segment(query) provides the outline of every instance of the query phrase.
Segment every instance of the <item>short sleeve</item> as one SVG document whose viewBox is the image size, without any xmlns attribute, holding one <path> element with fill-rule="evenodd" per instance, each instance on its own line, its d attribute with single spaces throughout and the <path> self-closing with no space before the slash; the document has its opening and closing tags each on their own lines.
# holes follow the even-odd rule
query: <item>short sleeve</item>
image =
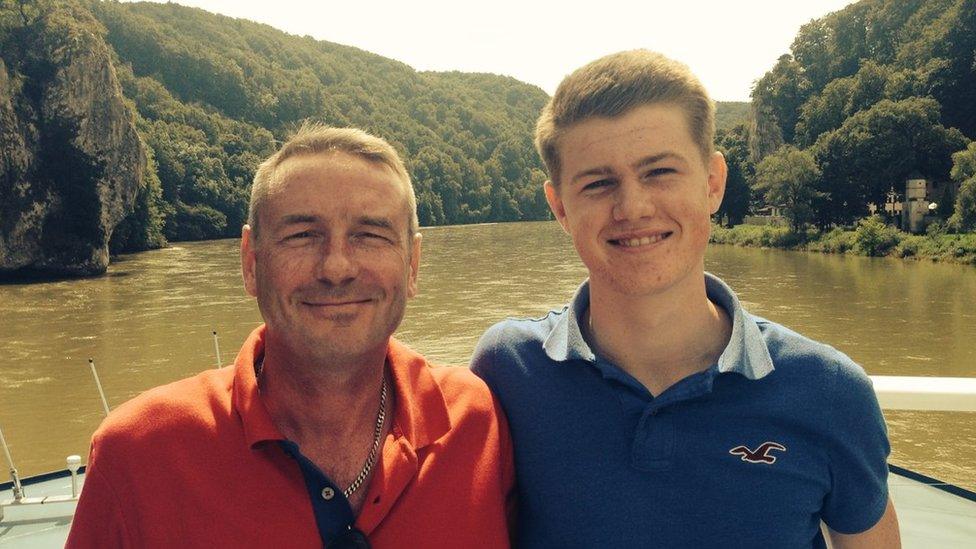
<svg viewBox="0 0 976 549">
<path fill-rule="evenodd" d="M 72 549 L 96 549 L 108 547 L 134 547 L 125 520 L 118 496 L 102 469 L 106 465 L 98 458 L 97 445 L 93 443 L 89 463 L 86 470 L 84 483 L 65 547 Z"/>
<path fill-rule="evenodd" d="M 832 406 L 829 411 L 832 431 L 827 449 L 830 460 L 830 492 L 824 500 L 822 519 L 832 530 L 845 534 L 861 533 L 874 526 L 884 514 L 888 499 L 887 477 L 888 473 L 887 459 L 890 449 L 885 422 L 870 379 L 859 366 L 848 360 L 838 365 L 831 393 Z"/>
</svg>

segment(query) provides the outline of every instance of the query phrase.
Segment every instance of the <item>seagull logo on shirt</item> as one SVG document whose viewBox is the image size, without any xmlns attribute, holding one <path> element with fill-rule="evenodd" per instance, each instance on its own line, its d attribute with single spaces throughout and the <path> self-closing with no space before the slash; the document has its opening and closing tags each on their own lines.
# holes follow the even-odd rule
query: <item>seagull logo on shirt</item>
<svg viewBox="0 0 976 549">
<path fill-rule="evenodd" d="M 787 451 L 786 447 L 780 443 L 767 441 L 761 444 L 755 451 L 743 445 L 737 446 L 729 450 L 730 454 L 740 456 L 742 461 L 753 463 L 757 463 L 774 464 L 777 458 L 769 453 L 774 450 Z"/>
</svg>

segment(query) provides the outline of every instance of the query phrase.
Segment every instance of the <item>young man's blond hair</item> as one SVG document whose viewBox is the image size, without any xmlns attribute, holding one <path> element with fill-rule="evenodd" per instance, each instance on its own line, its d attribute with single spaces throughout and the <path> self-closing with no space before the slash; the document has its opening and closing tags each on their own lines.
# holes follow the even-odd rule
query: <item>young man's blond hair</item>
<svg viewBox="0 0 976 549">
<path fill-rule="evenodd" d="M 535 141 L 537 149 L 547 168 L 552 183 L 558 187 L 560 173 L 559 140 L 565 132 L 576 124 L 593 117 L 614 118 L 642 105 L 661 103 L 679 106 L 686 115 L 690 134 L 700 149 L 703 162 L 707 163 L 713 151 L 715 107 L 705 88 L 686 65 L 649 50 L 630 50 L 606 56 L 581 67 L 565 78 L 558 87 L 555 94 L 544 108 L 537 123 Z"/>
</svg>

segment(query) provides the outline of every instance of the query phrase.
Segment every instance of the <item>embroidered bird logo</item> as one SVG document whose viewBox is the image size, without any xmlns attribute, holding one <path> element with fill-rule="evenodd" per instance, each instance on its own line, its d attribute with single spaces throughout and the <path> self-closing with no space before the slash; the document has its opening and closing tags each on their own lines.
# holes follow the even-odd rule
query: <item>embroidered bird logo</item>
<svg viewBox="0 0 976 549">
<path fill-rule="evenodd" d="M 730 454 L 740 456 L 742 461 L 753 463 L 759 463 L 774 464 L 777 458 L 768 453 L 773 450 L 787 451 L 786 447 L 779 443 L 766 441 L 762 444 L 754 451 L 743 445 L 737 446 L 729 450 Z"/>
</svg>

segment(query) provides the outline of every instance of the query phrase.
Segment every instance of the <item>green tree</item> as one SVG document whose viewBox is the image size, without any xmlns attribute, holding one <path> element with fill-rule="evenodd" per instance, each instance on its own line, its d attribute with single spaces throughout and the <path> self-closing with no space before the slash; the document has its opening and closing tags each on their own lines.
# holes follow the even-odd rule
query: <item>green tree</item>
<svg viewBox="0 0 976 549">
<path fill-rule="evenodd" d="M 720 151 L 724 154 L 728 168 L 728 173 L 725 192 L 722 203 L 718 211 L 717 216 L 726 218 L 729 226 L 740 224 L 748 213 L 752 197 L 752 191 L 748 182 L 754 177 L 754 168 L 750 159 L 748 143 L 748 128 L 741 124 L 729 130 L 717 132 L 716 141 Z"/>
<path fill-rule="evenodd" d="M 882 100 L 868 110 L 859 112 L 846 120 L 841 127 L 820 137 L 813 148 L 816 160 L 822 171 L 821 190 L 830 194 L 821 213 L 821 222 L 849 223 L 866 216 L 868 203 L 884 204 L 886 194 L 891 187 L 900 188 L 908 176 L 917 171 L 929 179 L 945 179 L 951 167 L 951 152 L 961 149 L 967 141 L 958 130 L 941 126 L 939 104 L 930 98 L 911 98 L 901 101 Z"/>
<path fill-rule="evenodd" d="M 757 166 L 756 179 L 757 189 L 764 193 L 767 204 L 781 207 L 793 232 L 800 232 L 809 223 L 814 221 L 818 202 L 826 196 L 816 189 L 821 173 L 810 151 L 802 151 L 792 146 L 787 145 L 768 156 Z"/>
<path fill-rule="evenodd" d="M 889 96 L 888 93 L 903 93 L 909 84 L 901 81 L 898 87 L 888 86 L 893 77 L 893 70 L 889 67 L 880 65 L 872 60 L 865 60 L 855 75 L 833 80 L 826 85 L 820 93 L 812 96 L 801 108 L 795 135 L 795 145 L 808 148 L 822 134 L 840 127 L 846 119 L 856 113 L 871 107 L 884 98 L 899 99 L 905 98 L 900 96 Z"/>
<path fill-rule="evenodd" d="M 147 163 L 137 195 L 134 210 L 116 226 L 110 241 L 110 250 L 113 254 L 159 248 L 167 245 L 163 230 L 166 216 L 173 213 L 172 208 L 163 200 L 161 186 L 156 169 L 155 161 L 151 148 L 147 147 Z"/>
<path fill-rule="evenodd" d="M 976 231 L 976 140 L 969 143 L 967 148 L 952 155 L 953 165 L 951 176 L 954 181 L 960 182 L 960 188 L 957 195 L 953 213 L 949 221 L 950 226 L 960 231 Z"/>
<path fill-rule="evenodd" d="M 781 56 L 774 67 L 759 80 L 755 85 L 752 92 L 752 97 L 754 101 L 769 107 L 769 114 L 780 130 L 783 142 L 792 143 L 795 129 L 799 116 L 800 108 L 810 95 L 811 85 L 805 74 L 803 67 L 790 55 L 786 54 Z"/>
</svg>

